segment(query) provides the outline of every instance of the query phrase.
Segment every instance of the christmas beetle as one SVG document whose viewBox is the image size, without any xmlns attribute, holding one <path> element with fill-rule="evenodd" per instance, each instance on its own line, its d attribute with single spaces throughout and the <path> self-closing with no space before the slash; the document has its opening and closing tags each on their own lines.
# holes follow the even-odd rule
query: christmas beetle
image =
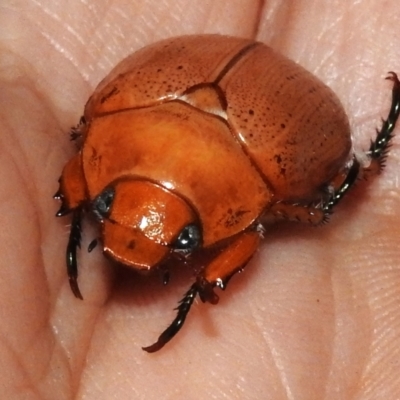
<svg viewBox="0 0 400 400">
<path fill-rule="evenodd" d="M 206 253 L 210 255 L 179 304 L 176 318 L 154 344 L 143 349 L 149 352 L 158 351 L 180 330 L 196 296 L 204 302 L 218 303 L 215 287 L 223 289 L 234 274 L 244 268 L 259 246 L 263 231 L 265 217 L 281 218 L 318 225 L 324 221 L 359 177 L 367 178 L 382 171 L 400 108 L 400 83 L 395 73 L 389 73 L 388 79 L 393 83 L 392 105 L 387 118 L 363 158 L 353 153 L 348 119 L 336 95 L 312 74 L 262 43 L 240 38 L 216 35 L 195 35 L 167 39 L 144 48 L 125 59 L 100 83 L 87 103 L 80 123 L 72 132 L 73 138 L 79 140 L 80 150 L 64 167 L 56 197 L 63 203 L 56 216 L 72 213 L 72 223 L 66 256 L 70 285 L 75 297 L 82 298 L 78 285 L 77 248 L 80 244 L 81 222 L 84 213 L 92 213 L 99 223 L 102 248 L 106 256 L 138 271 L 150 271 L 184 256 L 188 266 Z"/>
</svg>

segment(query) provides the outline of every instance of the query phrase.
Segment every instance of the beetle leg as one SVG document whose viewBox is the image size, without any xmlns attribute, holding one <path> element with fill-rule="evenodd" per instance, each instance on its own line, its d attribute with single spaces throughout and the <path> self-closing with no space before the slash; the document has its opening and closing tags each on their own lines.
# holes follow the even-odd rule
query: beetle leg
<svg viewBox="0 0 400 400">
<path fill-rule="evenodd" d="M 280 220 L 286 220 L 317 225 L 325 221 L 326 217 L 325 213 L 322 209 L 317 206 L 313 205 L 307 206 L 299 204 L 293 204 L 280 202 L 272 205 L 268 211 L 268 214 L 272 214 L 275 219 Z"/>
<path fill-rule="evenodd" d="M 197 284 L 195 282 L 191 287 L 180 302 L 177 308 L 178 312 L 176 317 L 168 328 L 161 334 L 156 342 L 149 346 L 141 348 L 149 353 L 152 353 L 158 351 L 176 335 L 182 327 L 185 321 L 187 315 L 196 296 L 198 292 Z"/>
<path fill-rule="evenodd" d="M 353 163 L 349 169 L 346 177 L 340 187 L 334 191 L 328 200 L 323 206 L 324 211 L 329 214 L 334 206 L 338 203 L 353 185 L 361 173 L 364 178 L 368 178 L 381 172 L 384 166 L 393 135 L 394 128 L 400 114 L 400 82 L 397 76 L 394 72 L 389 72 L 387 79 L 393 82 L 391 107 L 387 119 L 383 120 L 383 124 L 381 130 L 377 131 L 377 135 L 374 141 L 372 141 L 369 149 L 366 154 L 370 165 L 363 167 L 355 156 L 353 160 Z"/>
<path fill-rule="evenodd" d="M 81 240 L 81 211 L 79 208 L 73 211 L 70 234 L 67 246 L 66 255 L 67 272 L 68 274 L 70 286 L 73 293 L 76 297 L 83 300 L 77 281 L 78 274 L 77 257 L 77 248 L 80 248 Z"/>
<path fill-rule="evenodd" d="M 326 202 L 322 205 L 322 209 L 325 213 L 326 219 L 331 213 L 333 208 L 344 196 L 347 192 L 353 185 L 356 181 L 359 176 L 360 170 L 360 164 L 356 157 L 354 157 L 353 162 L 347 173 L 346 177 L 340 186 L 332 192 L 330 196 Z"/>
<path fill-rule="evenodd" d="M 182 327 L 189 312 L 197 293 L 203 302 L 217 303 L 219 298 L 212 289 L 217 286 L 224 290 L 228 281 L 235 273 L 243 269 L 258 247 L 260 240 L 260 233 L 256 231 L 248 231 L 238 236 L 215 258 L 204 269 L 200 275 L 180 302 L 177 308 L 178 312 L 176 317 L 169 327 L 161 334 L 156 342 L 152 345 L 147 347 L 143 347 L 144 350 L 150 353 L 158 351 L 176 335 Z"/>
<path fill-rule="evenodd" d="M 245 232 L 239 235 L 216 257 L 206 266 L 197 279 L 197 285 L 200 298 L 204 302 L 208 302 L 212 304 L 217 304 L 219 299 L 218 295 L 214 293 L 213 287 L 218 287 L 225 291 L 226 285 L 232 276 L 243 269 L 249 261 L 259 246 L 261 236 L 258 231 L 254 230 Z"/>
<path fill-rule="evenodd" d="M 393 82 L 391 107 L 387 119 L 384 120 L 380 131 L 377 131 L 377 136 L 375 141 L 371 141 L 370 147 L 366 154 L 371 161 L 370 165 L 364 169 L 364 177 L 367 178 L 380 172 L 384 167 L 390 144 L 390 142 L 393 137 L 393 130 L 400 113 L 400 82 L 396 73 L 390 72 L 386 79 Z"/>
</svg>

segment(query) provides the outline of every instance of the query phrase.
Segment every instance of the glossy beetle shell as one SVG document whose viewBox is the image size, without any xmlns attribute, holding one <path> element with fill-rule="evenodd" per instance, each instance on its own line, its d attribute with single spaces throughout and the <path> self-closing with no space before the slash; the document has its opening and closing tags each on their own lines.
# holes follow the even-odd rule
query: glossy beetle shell
<svg viewBox="0 0 400 400">
<path fill-rule="evenodd" d="M 277 198 L 286 199 L 298 199 L 314 197 L 319 188 L 335 175 L 348 156 L 351 146 L 348 120 L 335 94 L 325 85 L 303 68 L 262 44 L 243 39 L 213 35 L 199 35 L 165 40 L 140 50 L 120 63 L 98 87 L 86 106 L 85 117 L 89 120 L 105 113 L 114 113 L 122 110 L 153 106 L 178 99 L 191 103 L 200 111 L 204 110 L 222 117 L 233 138 L 232 142 L 237 141 L 256 169 L 258 174 Z M 224 181 L 230 179 L 228 165 L 224 175 Z M 254 180 L 249 169 L 241 175 L 249 174 L 247 180 Z M 197 87 L 198 92 L 191 102 L 190 95 Z M 201 92 L 201 86 L 212 83 L 212 89 L 208 86 Z M 185 181 L 183 187 L 193 183 Z M 207 142 L 208 138 L 204 137 L 202 141 Z"/>
<path fill-rule="evenodd" d="M 201 35 L 168 39 L 142 49 L 121 62 L 100 84 L 86 105 L 85 113 L 88 129 L 85 133 L 82 154 L 83 168 L 90 200 L 97 195 L 111 182 L 126 174 L 133 174 L 152 180 L 188 199 L 197 212 L 202 224 L 204 247 L 241 232 L 266 210 L 271 202 L 312 200 L 319 196 L 324 185 L 337 174 L 348 158 L 351 145 L 348 120 L 337 98 L 330 89 L 301 67 L 262 44 L 243 39 L 213 35 Z M 100 166 L 96 157 L 102 154 Z"/>
</svg>

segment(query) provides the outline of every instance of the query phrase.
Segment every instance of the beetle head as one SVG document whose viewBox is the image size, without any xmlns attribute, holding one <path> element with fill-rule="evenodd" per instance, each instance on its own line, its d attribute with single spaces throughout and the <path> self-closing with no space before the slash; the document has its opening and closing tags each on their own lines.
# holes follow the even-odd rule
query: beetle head
<svg viewBox="0 0 400 400">
<path fill-rule="evenodd" d="M 199 219 L 187 201 L 172 192 L 153 182 L 132 177 L 118 179 L 107 186 L 96 196 L 90 200 L 81 164 L 81 158 L 78 153 L 64 168 L 60 181 L 60 188 L 55 197 L 61 199 L 62 205 L 56 216 L 61 216 L 80 208 L 87 208 L 88 202 L 90 209 L 102 226 L 103 251 L 117 261 L 137 269 L 149 269 L 158 264 L 174 252 L 190 253 L 202 244 L 202 238 Z"/>
<path fill-rule="evenodd" d="M 133 178 L 123 178 L 108 186 L 91 201 L 92 212 L 102 225 L 102 236 L 104 252 L 117 261 L 137 269 L 149 269 L 161 262 L 174 251 L 189 253 L 201 245 L 201 235 L 197 216 L 185 200 L 168 190 L 152 182 Z"/>
</svg>

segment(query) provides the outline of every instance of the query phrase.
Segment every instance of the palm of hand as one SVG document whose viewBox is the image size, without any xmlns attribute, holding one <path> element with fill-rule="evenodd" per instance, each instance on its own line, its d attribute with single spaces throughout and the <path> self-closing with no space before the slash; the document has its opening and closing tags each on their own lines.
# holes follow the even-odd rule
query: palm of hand
<svg viewBox="0 0 400 400">
<path fill-rule="evenodd" d="M 233 279 L 217 307 L 198 304 L 178 337 L 159 354 L 148 356 L 139 347 L 150 344 L 174 315 L 172 310 L 190 280 L 173 276 L 173 283 L 165 290 L 156 279 L 142 279 L 120 270 L 113 281 L 113 270 L 100 253 L 82 254 L 80 282 L 85 300 L 82 304 L 70 294 L 64 266 L 64 252 L 68 229 L 53 217 L 58 205 L 52 200 L 62 166 L 74 151 L 65 132 L 76 122 L 93 87 L 123 56 L 149 42 L 170 35 L 216 31 L 244 36 L 252 35 L 257 25 L 257 37 L 292 57 L 329 83 L 341 98 L 352 119 L 356 143 L 367 144 L 389 100 L 389 87 L 380 77 L 399 64 L 399 57 L 387 38 L 398 36 L 400 6 L 392 5 L 383 9 L 379 2 L 362 2 L 345 11 L 321 6 L 310 9 L 300 3 L 293 9 L 270 4 L 256 24 L 258 10 L 250 4 L 202 6 L 182 1 L 166 9 L 148 4 L 127 7 L 117 0 L 107 11 L 98 4 L 71 2 L 66 6 L 9 2 L 2 7 L 1 109 L 2 155 L 2 218 L 1 301 L 3 312 L 1 357 L 4 368 L 0 385 L 6 399 L 30 392 L 40 398 L 166 398 L 296 398 L 395 398 L 400 391 L 396 369 L 400 314 L 399 234 L 398 139 L 395 139 L 384 175 L 371 185 L 359 184 L 338 209 L 330 224 L 319 229 L 295 225 L 278 225 L 268 232 L 260 252 L 243 274 Z M 89 227 L 85 231 L 86 245 L 96 232 Z M 182 21 L 177 30 L 176 17 Z"/>
</svg>

